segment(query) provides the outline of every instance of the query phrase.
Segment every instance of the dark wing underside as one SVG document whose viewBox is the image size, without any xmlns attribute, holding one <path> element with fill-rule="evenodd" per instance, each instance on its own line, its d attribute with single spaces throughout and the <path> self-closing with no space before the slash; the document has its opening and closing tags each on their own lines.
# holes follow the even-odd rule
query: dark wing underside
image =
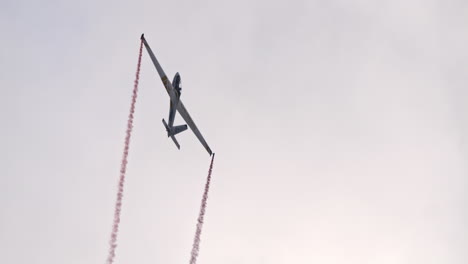
<svg viewBox="0 0 468 264">
<path fill-rule="evenodd" d="M 179 101 L 177 109 L 179 113 L 196 136 L 201 143 L 205 148 L 210 155 L 212 155 L 212 152 L 210 148 L 197 127 L 182 102 L 183 101 Z"/>
</svg>

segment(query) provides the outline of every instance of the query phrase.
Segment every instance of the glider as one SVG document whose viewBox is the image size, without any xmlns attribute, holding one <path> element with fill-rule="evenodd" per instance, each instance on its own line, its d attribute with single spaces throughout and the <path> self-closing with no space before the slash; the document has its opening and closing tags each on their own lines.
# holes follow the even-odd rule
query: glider
<svg viewBox="0 0 468 264">
<path fill-rule="evenodd" d="M 170 98 L 170 105 L 168 123 L 163 119 L 162 121 L 166 129 L 168 135 L 174 142 L 178 149 L 181 147 L 175 137 L 177 134 L 186 130 L 188 125 L 198 139 L 210 155 L 212 155 L 212 152 L 210 148 L 180 99 L 181 91 L 181 78 L 178 72 L 174 76 L 172 84 L 168 79 L 162 68 L 148 44 L 142 33 L 141 38 L 152 61 L 163 83 Z M 177 111 L 187 124 L 174 126 L 175 115 Z"/>
</svg>

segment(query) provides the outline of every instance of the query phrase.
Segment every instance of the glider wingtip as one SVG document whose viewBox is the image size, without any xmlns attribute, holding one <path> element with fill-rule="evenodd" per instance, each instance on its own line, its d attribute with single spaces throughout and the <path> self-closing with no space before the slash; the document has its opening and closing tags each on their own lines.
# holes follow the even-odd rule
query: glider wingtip
<svg viewBox="0 0 468 264">
<path fill-rule="evenodd" d="M 144 38 L 144 34 L 143 32 L 140 38 L 142 41 Z"/>
</svg>

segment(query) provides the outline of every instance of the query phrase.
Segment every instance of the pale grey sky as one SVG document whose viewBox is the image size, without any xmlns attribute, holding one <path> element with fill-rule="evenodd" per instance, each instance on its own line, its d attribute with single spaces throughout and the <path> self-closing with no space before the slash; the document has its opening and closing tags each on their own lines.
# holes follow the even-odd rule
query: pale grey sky
<svg viewBox="0 0 468 264">
<path fill-rule="evenodd" d="M 216 155 L 213 178 L 198 263 L 255 264 L 447 263 L 463 264 L 468 262 L 468 165 L 468 105 L 468 32 L 468 3 L 464 1 L 96 1 L 5 1 L 0 4 L 1 47 L 0 52 L 0 112 L 2 141 L 0 191 L 0 263 L 73 264 L 106 262 L 120 161 L 141 32 L 145 36 L 168 75 L 181 74 L 184 89 L 182 99 Z M 180 152 L 166 136 L 160 119 L 167 116 L 169 99 L 146 53 L 144 52 L 134 131 L 131 144 L 116 263 L 188 263 L 209 157 L 190 131 L 179 135 Z"/>
</svg>

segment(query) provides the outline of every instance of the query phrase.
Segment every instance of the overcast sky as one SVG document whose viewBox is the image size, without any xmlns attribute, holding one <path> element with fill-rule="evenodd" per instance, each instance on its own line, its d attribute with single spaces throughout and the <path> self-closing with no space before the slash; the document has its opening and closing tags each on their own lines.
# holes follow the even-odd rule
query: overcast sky
<svg viewBox="0 0 468 264">
<path fill-rule="evenodd" d="M 1 122 L 0 187 L 0 263 L 64 264 L 104 263 L 107 255 L 124 138 L 141 32 L 145 36 L 170 79 L 178 70 L 183 83 L 182 100 L 216 155 L 212 182 L 198 264 L 347 264 L 378 263 L 463 264 L 468 262 L 468 85 L 468 1 L 397 0 L 385 1 L 187 1 L 39 1 L 3 0 L 0 4 L 0 118 Z M 188 264 L 202 192 L 210 158 L 190 130 L 179 135 L 180 152 L 168 138 L 160 119 L 167 118 L 169 99 L 146 52 L 143 61 L 115 263 L 147 263 Z"/>
</svg>

